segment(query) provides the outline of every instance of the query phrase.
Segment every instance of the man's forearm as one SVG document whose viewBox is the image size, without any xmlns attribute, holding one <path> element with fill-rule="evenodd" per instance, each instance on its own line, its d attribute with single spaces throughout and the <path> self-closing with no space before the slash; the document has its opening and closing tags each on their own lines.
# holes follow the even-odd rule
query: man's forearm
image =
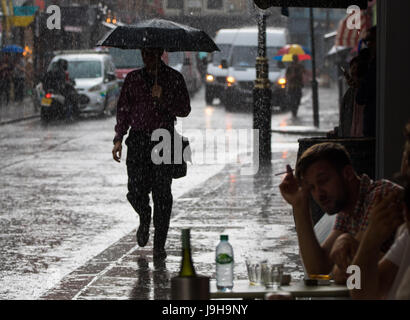
<svg viewBox="0 0 410 320">
<path fill-rule="evenodd" d="M 294 213 L 297 235 L 301 254 L 306 270 L 310 274 L 328 274 L 331 270 L 332 264 L 328 256 L 328 254 L 320 245 L 316 237 L 310 213 L 309 212 L 309 203 L 307 200 L 306 204 L 299 207 L 294 207 Z"/>
<path fill-rule="evenodd" d="M 361 289 L 354 289 L 350 291 L 351 295 L 354 299 L 379 299 L 379 282 L 378 263 L 380 256 L 379 245 L 378 245 L 372 241 L 365 235 L 353 260 L 351 265 L 356 265 L 360 268 L 361 274 Z"/>
<path fill-rule="evenodd" d="M 117 120 L 117 123 L 114 128 L 115 134 L 113 141 L 115 145 L 116 140 L 117 141 L 122 141 L 124 136 L 127 134 L 129 128 L 129 124 L 127 122 L 119 120 Z"/>
</svg>

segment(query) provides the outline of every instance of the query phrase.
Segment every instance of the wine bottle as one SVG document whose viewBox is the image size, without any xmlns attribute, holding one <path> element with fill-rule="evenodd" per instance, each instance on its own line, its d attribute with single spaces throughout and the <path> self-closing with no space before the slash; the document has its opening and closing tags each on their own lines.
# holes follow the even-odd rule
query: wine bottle
<svg viewBox="0 0 410 320">
<path fill-rule="evenodd" d="M 190 229 L 182 229 L 182 259 L 180 271 L 179 276 L 182 277 L 195 277 L 196 275 L 192 260 L 191 250 L 190 243 Z"/>
</svg>

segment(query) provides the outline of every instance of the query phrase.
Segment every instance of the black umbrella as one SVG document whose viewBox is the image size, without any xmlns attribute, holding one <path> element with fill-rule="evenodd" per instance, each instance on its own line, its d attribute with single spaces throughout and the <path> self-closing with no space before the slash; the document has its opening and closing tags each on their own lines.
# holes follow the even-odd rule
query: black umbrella
<svg viewBox="0 0 410 320">
<path fill-rule="evenodd" d="M 115 47 L 126 49 L 157 48 L 162 48 L 169 52 L 178 51 L 197 51 L 208 52 L 219 51 L 219 49 L 210 37 L 204 31 L 171 21 L 160 19 L 153 19 L 151 20 L 143 21 L 133 25 L 119 26 L 107 33 L 96 45 L 102 46 Z"/>
</svg>

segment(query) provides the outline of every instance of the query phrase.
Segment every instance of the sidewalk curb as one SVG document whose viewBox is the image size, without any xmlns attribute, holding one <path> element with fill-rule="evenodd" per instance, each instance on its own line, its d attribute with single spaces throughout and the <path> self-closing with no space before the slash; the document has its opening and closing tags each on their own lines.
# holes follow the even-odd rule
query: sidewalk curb
<svg viewBox="0 0 410 320">
<path fill-rule="evenodd" d="M 0 121 L 0 125 L 4 125 L 18 122 L 32 119 L 38 118 L 41 116 L 39 115 L 31 115 L 33 116 L 28 116 L 23 118 L 13 119 L 12 120 Z"/>
</svg>

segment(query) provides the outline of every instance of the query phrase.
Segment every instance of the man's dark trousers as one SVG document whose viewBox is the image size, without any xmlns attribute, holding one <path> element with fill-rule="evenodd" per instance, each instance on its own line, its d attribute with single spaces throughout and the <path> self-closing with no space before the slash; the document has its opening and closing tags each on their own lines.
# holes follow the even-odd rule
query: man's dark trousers
<svg viewBox="0 0 410 320">
<path fill-rule="evenodd" d="M 151 209 L 149 195 L 152 191 L 152 196 L 154 205 L 153 220 L 155 230 L 154 237 L 154 252 L 164 249 L 167 237 L 172 209 L 173 198 L 171 191 L 172 178 L 170 166 L 165 164 L 155 165 L 151 159 L 151 151 L 158 141 L 151 141 L 151 133 L 145 132 L 140 132 L 131 130 L 126 142 L 128 149 L 127 155 L 128 189 L 127 199 L 139 215 L 151 215 Z"/>
</svg>

